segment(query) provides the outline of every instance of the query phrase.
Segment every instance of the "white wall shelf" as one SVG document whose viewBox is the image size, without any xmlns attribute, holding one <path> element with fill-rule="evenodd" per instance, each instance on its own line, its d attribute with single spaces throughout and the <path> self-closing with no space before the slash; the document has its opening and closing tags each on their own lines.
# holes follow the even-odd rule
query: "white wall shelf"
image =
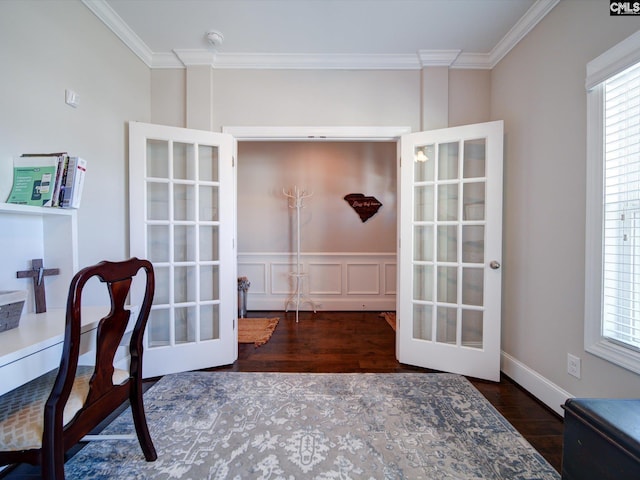
<svg viewBox="0 0 640 480">
<path fill-rule="evenodd" d="M 30 278 L 16 278 L 16 271 L 31 269 L 31 259 L 43 258 L 45 268 L 60 268 L 59 275 L 44 277 L 48 308 L 64 308 L 70 281 L 78 269 L 77 246 L 77 211 L 73 209 L 50 208 L 0 203 L 0 290 L 28 290 L 28 295 L 25 312 L 34 312 L 34 306 L 32 282 Z"/>
</svg>

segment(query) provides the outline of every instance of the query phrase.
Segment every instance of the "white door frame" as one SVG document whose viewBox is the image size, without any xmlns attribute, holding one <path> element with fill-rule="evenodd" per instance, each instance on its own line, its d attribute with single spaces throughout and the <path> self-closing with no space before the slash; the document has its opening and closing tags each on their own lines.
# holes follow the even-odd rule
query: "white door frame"
<svg viewBox="0 0 640 480">
<path fill-rule="evenodd" d="M 231 134 L 239 141 L 367 141 L 399 141 L 401 136 L 412 131 L 411 127 L 403 126 L 375 127 L 377 126 L 365 127 L 273 127 L 251 126 L 229 126 L 222 128 L 222 132 Z"/>
</svg>

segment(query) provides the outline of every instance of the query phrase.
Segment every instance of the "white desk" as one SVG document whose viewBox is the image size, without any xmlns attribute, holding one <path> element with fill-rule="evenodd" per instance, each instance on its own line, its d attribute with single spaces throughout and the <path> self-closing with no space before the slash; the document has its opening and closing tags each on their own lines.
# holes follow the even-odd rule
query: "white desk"
<svg viewBox="0 0 640 480">
<path fill-rule="evenodd" d="M 59 366 L 61 356 L 65 322 L 65 309 L 49 309 L 49 311 L 39 314 L 23 314 L 18 327 L 4 332 L 0 332 L 0 395 L 5 393 Z M 108 314 L 109 307 L 86 307 L 82 309 L 82 332 L 80 349 L 81 354 L 89 352 L 95 348 L 95 332 L 99 319 Z"/>
</svg>

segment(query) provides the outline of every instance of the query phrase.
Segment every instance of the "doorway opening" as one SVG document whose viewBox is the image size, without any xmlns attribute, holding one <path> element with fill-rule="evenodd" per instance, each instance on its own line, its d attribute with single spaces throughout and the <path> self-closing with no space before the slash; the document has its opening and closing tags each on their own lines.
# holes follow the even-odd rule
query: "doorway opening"
<svg viewBox="0 0 640 480">
<path fill-rule="evenodd" d="M 300 286 L 303 294 L 321 310 L 360 311 L 378 311 L 395 310 L 397 255 L 397 143 L 391 140 L 377 141 L 310 139 L 298 141 L 276 139 L 263 141 L 240 141 L 238 145 L 237 182 L 238 277 L 248 277 L 251 285 L 248 297 L 249 310 L 283 310 L 287 299 L 296 289 L 296 279 L 290 274 L 298 272 L 296 255 L 298 235 L 300 239 L 302 278 Z M 382 204 L 372 217 L 364 219 L 344 197 L 353 194 L 363 194 L 363 203 Z M 285 193 L 296 189 L 306 192 L 300 212 L 300 228 L 298 233 L 295 206 Z M 300 305 L 300 309 L 312 309 L 310 304 Z"/>
<path fill-rule="evenodd" d="M 238 141 L 238 275 L 252 279 L 249 297 L 250 310 L 281 310 L 292 291 L 291 271 L 294 264 L 292 241 L 292 216 L 282 189 L 297 185 L 285 185 L 286 181 L 308 183 L 300 186 L 311 191 L 319 184 L 323 186 L 322 191 L 309 198 L 301 218 L 301 231 L 304 266 L 308 271 L 307 284 L 302 286 L 308 297 L 316 301 L 320 310 L 396 310 L 397 271 L 398 165 L 399 154 L 398 143 L 401 136 L 411 132 L 411 127 L 224 127 L 222 132 L 232 134 Z M 284 163 L 282 177 L 269 188 L 261 200 L 245 184 L 243 171 L 253 163 L 252 181 L 259 185 L 264 178 L 260 176 L 270 165 L 263 152 L 287 148 L 289 158 L 283 160 L 277 154 L 274 161 Z M 360 192 L 368 187 L 379 188 L 384 197 L 380 211 L 364 223 L 343 198 L 350 193 L 360 193 L 375 197 L 375 192 Z M 250 226 L 243 235 L 244 218 L 260 219 L 262 227 L 257 235 L 268 229 L 276 250 L 270 258 L 265 258 L 244 241 L 250 238 L 253 244 L 265 241 L 253 238 L 254 224 L 249 220 Z M 262 202 L 273 207 L 261 217 L 251 210 L 251 204 L 258 205 Z M 294 161 L 294 153 L 303 149 L 311 153 Z M 379 228 L 381 223 L 385 232 L 379 240 L 377 233 L 366 234 Z M 321 240 L 333 245 L 327 252 L 322 246 Z M 313 227 L 309 226 L 312 218 L 321 220 Z M 313 218 L 310 204 L 319 209 Z M 352 247 L 368 236 L 359 249 Z M 371 168 L 372 163 L 381 162 L 385 159 L 383 164 Z M 354 229 L 346 228 L 345 223 L 353 224 Z M 286 162 L 298 163 L 294 168 Z"/>
</svg>

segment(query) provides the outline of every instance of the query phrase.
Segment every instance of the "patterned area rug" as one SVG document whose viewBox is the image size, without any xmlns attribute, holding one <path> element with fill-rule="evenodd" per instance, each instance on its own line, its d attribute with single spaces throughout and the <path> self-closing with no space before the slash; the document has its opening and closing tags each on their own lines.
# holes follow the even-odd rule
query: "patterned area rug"
<svg viewBox="0 0 640 480">
<path fill-rule="evenodd" d="M 238 318 L 238 343 L 254 343 L 256 347 L 265 344 L 271 337 L 279 321 L 279 318 Z"/>
<path fill-rule="evenodd" d="M 149 426 L 158 454 L 158 461 L 146 463 L 136 441 L 94 441 L 71 458 L 66 465 L 67 479 L 268 479 L 274 480 L 313 479 L 468 479 L 543 480 L 560 478 L 557 473 L 464 377 L 451 374 L 326 374 L 192 372 L 165 376 L 144 394 Z M 104 433 L 130 433 L 133 427 L 128 409 L 108 427 Z"/>
</svg>

